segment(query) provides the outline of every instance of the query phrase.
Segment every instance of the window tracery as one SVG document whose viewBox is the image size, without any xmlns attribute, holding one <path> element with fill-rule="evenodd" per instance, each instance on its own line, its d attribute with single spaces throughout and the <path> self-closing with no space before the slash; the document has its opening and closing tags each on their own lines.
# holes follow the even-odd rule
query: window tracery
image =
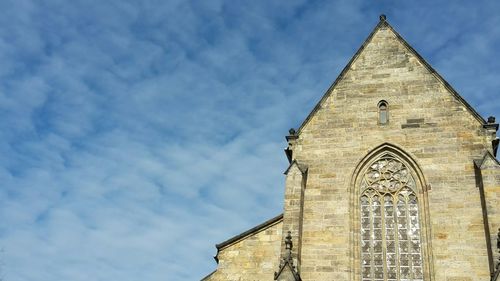
<svg viewBox="0 0 500 281">
<path fill-rule="evenodd" d="M 371 164 L 363 176 L 361 187 L 360 206 L 361 222 L 361 280 L 380 281 L 423 281 L 423 272 L 419 212 L 418 199 L 416 195 L 416 184 L 411 172 L 400 160 L 387 153 Z"/>
</svg>

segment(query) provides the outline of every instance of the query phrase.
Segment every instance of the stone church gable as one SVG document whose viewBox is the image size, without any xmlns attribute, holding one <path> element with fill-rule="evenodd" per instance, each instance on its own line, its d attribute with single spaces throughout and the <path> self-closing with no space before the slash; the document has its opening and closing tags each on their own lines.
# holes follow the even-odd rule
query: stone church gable
<svg viewBox="0 0 500 281">
<path fill-rule="evenodd" d="M 285 173 L 284 214 L 218 245 L 218 269 L 203 280 L 233 280 L 248 281 L 257 280 L 312 281 L 333 280 L 356 281 L 485 281 L 498 279 L 500 268 L 500 167 L 496 157 L 499 140 L 496 136 L 498 125 L 493 116 L 485 120 L 387 23 L 385 16 L 381 16 L 378 24 L 317 105 L 298 129 L 291 129 L 286 137 L 288 145 L 285 152 L 290 164 Z"/>
<path fill-rule="evenodd" d="M 387 90 L 397 91 L 400 96 L 408 92 L 408 84 L 413 84 L 415 79 L 422 80 L 424 75 L 427 83 L 432 83 L 433 87 L 440 88 L 438 92 L 450 94 L 456 99 L 450 101 L 459 102 L 453 106 L 455 111 L 466 111 L 482 124 L 486 124 L 480 114 L 462 98 L 444 78 L 412 47 L 407 42 L 386 20 L 382 15 L 379 22 L 336 79 L 300 126 L 298 132 L 302 131 L 319 110 L 326 107 L 338 107 L 337 100 L 342 99 L 350 99 L 359 95 L 365 96 L 378 93 L 375 88 L 396 78 L 401 84 Z M 344 93 L 345 88 L 351 88 L 353 84 L 361 84 L 356 93 Z M 462 106 L 457 108 L 458 104 Z"/>
</svg>

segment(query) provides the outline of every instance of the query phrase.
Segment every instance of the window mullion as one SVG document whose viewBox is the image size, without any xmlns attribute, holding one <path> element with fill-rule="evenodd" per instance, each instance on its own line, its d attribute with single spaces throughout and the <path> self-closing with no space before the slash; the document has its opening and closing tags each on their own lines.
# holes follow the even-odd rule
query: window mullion
<svg viewBox="0 0 500 281">
<path fill-rule="evenodd" d="M 413 273 L 412 275 L 413 269 L 412 271 L 413 263 L 413 257 L 411 245 L 411 240 L 410 232 L 411 226 L 410 213 L 409 202 L 408 204 L 409 197 L 407 196 L 405 196 L 405 201 L 406 217 L 408 241 L 408 246 L 409 266 L 409 274 L 410 280 L 413 280 Z"/>
<path fill-rule="evenodd" d="M 392 198 L 393 199 L 394 213 L 393 211 L 394 223 L 395 242 L 396 262 L 396 272 L 397 280 L 400 280 L 400 266 L 399 237 L 399 231 L 397 215 L 397 210 L 398 194 L 394 194 Z"/>
<path fill-rule="evenodd" d="M 381 218 L 381 234 L 382 240 L 381 238 L 382 244 L 382 261 L 384 276 L 384 281 L 387 281 L 388 272 L 387 267 L 387 245 L 386 228 L 385 211 L 386 213 L 385 206 L 385 196 L 380 196 L 381 200 L 380 204 L 381 210 L 381 214 L 380 212 Z"/>
<path fill-rule="evenodd" d="M 371 275 L 370 273 L 371 279 L 373 281 L 375 281 L 375 269 L 374 248 L 375 241 L 374 236 L 374 221 L 373 200 L 373 196 L 370 196 L 369 200 L 370 204 L 369 206 L 370 214 L 370 254 L 371 262 L 370 267 Z"/>
</svg>

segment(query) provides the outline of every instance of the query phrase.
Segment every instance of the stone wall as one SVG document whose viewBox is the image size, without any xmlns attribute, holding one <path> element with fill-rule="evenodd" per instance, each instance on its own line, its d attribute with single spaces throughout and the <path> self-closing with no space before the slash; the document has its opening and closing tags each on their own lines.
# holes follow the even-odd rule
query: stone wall
<svg viewBox="0 0 500 281">
<path fill-rule="evenodd" d="M 278 269 L 283 234 L 291 230 L 294 246 L 293 256 L 299 266 L 302 281 L 320 281 L 325 280 L 360 281 L 359 234 L 359 182 L 355 176 L 363 169 L 364 160 L 380 151 L 391 149 L 412 169 L 416 180 L 421 220 L 425 281 L 487 281 L 490 277 L 492 263 L 498 256 L 496 249 L 496 232 L 500 225 L 500 167 L 494 159 L 491 142 L 496 136 L 496 131 L 483 128 L 485 121 L 469 106 L 454 91 L 383 19 L 345 70 L 296 133 L 289 138 L 289 149 L 295 164 L 287 174 L 286 184 L 284 221 L 276 222 L 220 248 L 218 270 L 205 280 L 272 280 L 274 271 Z M 386 124 L 379 124 L 378 105 L 382 100 L 387 102 L 389 118 Z M 492 156 L 489 162 L 484 161 L 485 154 Z M 487 164 L 478 168 L 473 165 L 478 162 Z"/>
<path fill-rule="evenodd" d="M 282 219 L 234 242 L 220 249 L 218 255 L 219 260 L 217 269 L 214 274 L 203 280 L 212 281 L 252 281 L 273 280 L 274 272 L 278 269 L 280 253 L 280 246 L 282 235 Z"/>
<path fill-rule="evenodd" d="M 302 168 L 294 161 L 285 173 L 285 190 L 283 222 L 283 233 L 285 234 L 282 238 L 281 249 L 281 259 L 286 256 L 285 244 L 286 233 L 290 232 L 292 238 L 293 246 L 291 253 L 295 265 L 299 265 L 300 245 L 300 236 L 302 221 L 302 212 L 304 189 L 306 182 L 307 172 L 305 168 Z"/>
<path fill-rule="evenodd" d="M 498 249 L 497 244 L 500 239 L 498 236 L 500 232 L 500 164 L 495 160 L 491 154 L 487 154 L 484 159 L 479 168 L 481 169 L 480 173 L 481 179 L 480 183 L 483 193 L 484 206 L 483 215 L 486 219 L 488 223 L 486 227 L 490 234 L 485 238 L 489 240 L 491 252 L 490 253 L 490 269 L 493 273 L 497 265 L 500 261 L 499 249 Z"/>
<path fill-rule="evenodd" d="M 402 42 L 389 26 L 380 25 L 344 75 L 298 132 L 298 138 L 293 147 L 293 158 L 308 168 L 307 186 L 305 190 L 302 239 L 301 276 L 303 281 L 332 280 L 360 280 L 356 270 L 360 263 L 355 253 L 360 250 L 353 247 L 357 220 L 353 215 L 357 207 L 351 193 L 356 187 L 351 186 L 356 166 L 370 151 L 384 143 L 390 143 L 406 152 L 418 165 L 428 186 L 421 186 L 422 190 L 427 190 L 428 203 L 420 202 L 422 212 L 427 214 L 428 238 L 424 240 L 432 251 L 427 252 L 425 257 L 429 264 L 425 270 L 431 280 L 489 280 L 488 261 L 479 191 L 476 187 L 473 160 L 481 158 L 487 150 L 491 150 L 492 134 L 483 129 L 483 121 L 453 94 L 452 90 Z M 378 123 L 378 104 L 382 99 L 388 102 L 389 122 L 384 125 Z"/>
</svg>

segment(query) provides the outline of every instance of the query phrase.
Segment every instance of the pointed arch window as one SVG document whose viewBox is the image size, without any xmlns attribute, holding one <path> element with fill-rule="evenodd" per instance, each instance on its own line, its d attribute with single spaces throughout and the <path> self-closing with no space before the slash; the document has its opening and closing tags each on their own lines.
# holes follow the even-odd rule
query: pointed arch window
<svg viewBox="0 0 500 281">
<path fill-rule="evenodd" d="M 416 184 L 411 172 L 404 163 L 390 154 L 386 154 L 371 163 L 365 172 L 361 181 L 360 204 L 361 241 L 360 245 L 361 251 L 361 281 L 420 281 L 424 280 L 421 243 L 421 234 L 419 205 L 416 193 Z"/>
<path fill-rule="evenodd" d="M 379 124 L 383 125 L 388 123 L 388 103 L 385 101 L 383 100 L 378 103 L 379 123 Z"/>
</svg>

